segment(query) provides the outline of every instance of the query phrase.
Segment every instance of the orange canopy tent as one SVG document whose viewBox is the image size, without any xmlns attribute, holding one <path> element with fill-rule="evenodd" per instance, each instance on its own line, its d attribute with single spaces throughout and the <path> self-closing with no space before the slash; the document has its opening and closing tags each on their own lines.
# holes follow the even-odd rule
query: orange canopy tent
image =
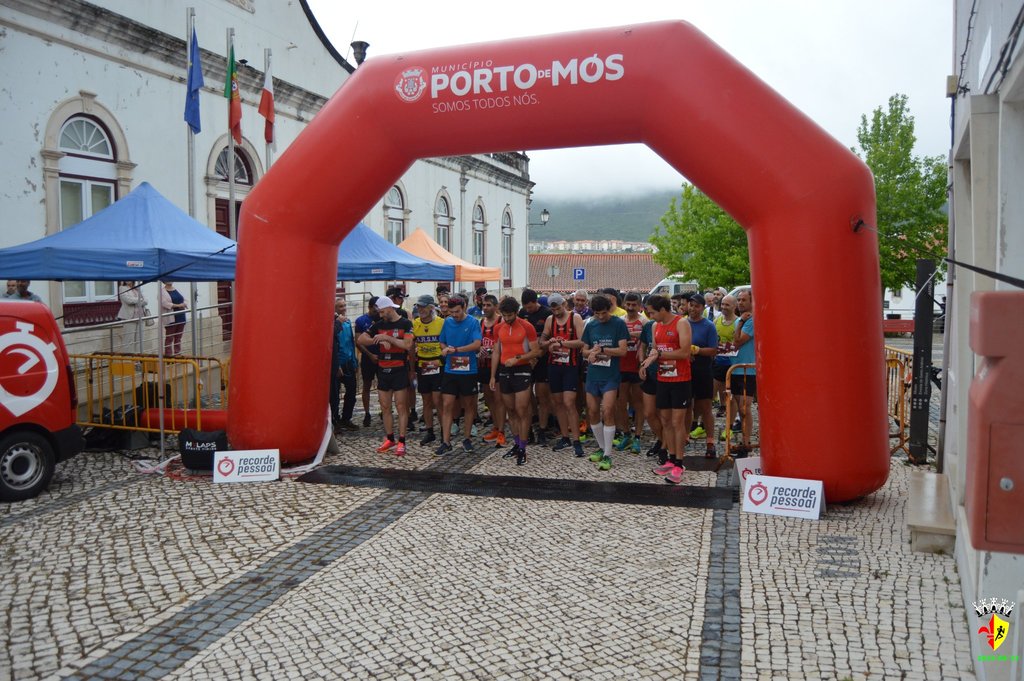
<svg viewBox="0 0 1024 681">
<path fill-rule="evenodd" d="M 475 265 L 459 258 L 443 248 L 435 241 L 421 228 L 417 228 L 413 233 L 399 244 L 399 248 L 421 258 L 455 267 L 455 281 L 501 281 L 501 269 L 496 267 L 487 267 Z"/>
</svg>

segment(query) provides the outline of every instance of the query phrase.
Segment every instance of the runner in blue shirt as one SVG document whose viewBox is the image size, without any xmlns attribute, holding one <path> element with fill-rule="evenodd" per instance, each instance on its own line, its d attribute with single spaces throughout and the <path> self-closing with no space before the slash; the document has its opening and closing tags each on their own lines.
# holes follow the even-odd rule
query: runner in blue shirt
<svg viewBox="0 0 1024 681">
<path fill-rule="evenodd" d="M 465 437 L 462 444 L 463 450 L 468 453 L 473 452 L 471 432 L 476 413 L 478 387 L 477 378 L 477 355 L 482 337 L 479 321 L 467 315 L 465 299 L 459 294 L 449 297 L 448 306 L 449 317 L 445 320 L 439 337 L 445 362 L 441 391 L 443 395 L 442 428 L 443 442 L 435 453 L 442 455 L 452 451 L 451 438 L 451 425 L 454 418 L 456 396 L 462 407 L 463 428 Z"/>
</svg>

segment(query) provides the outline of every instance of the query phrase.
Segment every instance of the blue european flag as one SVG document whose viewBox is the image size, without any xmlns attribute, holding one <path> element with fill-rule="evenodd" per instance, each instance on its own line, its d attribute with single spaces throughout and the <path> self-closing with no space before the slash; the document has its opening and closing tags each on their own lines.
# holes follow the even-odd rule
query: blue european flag
<svg viewBox="0 0 1024 681">
<path fill-rule="evenodd" d="M 193 29 L 189 51 L 186 91 L 186 99 L 184 111 L 184 119 L 195 134 L 201 132 L 199 99 L 200 91 L 204 84 L 198 44 L 196 33 Z"/>
</svg>

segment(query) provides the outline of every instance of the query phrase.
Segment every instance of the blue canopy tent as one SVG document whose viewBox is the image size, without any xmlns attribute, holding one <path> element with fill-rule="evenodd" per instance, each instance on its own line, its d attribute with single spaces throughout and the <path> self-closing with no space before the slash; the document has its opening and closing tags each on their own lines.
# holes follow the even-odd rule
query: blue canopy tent
<svg viewBox="0 0 1024 681">
<path fill-rule="evenodd" d="M 146 181 L 135 190 L 86 220 L 55 234 L 24 244 L 0 250 L 0 276 L 12 279 L 117 281 L 122 280 L 153 280 L 164 277 L 178 281 L 202 281 L 229 280 L 234 278 L 236 244 L 190 217 L 161 195 Z"/>
<path fill-rule="evenodd" d="M 225 281 L 234 280 L 237 245 L 184 213 L 144 181 L 129 194 L 93 216 L 58 233 L 21 245 L 0 249 L 0 277 L 9 279 L 114 281 L 123 280 Z M 394 246 L 360 222 L 339 247 L 338 281 L 417 280 L 445 281 L 454 279 L 454 267 L 425 260 Z"/>
<path fill-rule="evenodd" d="M 434 262 L 417 257 L 392 244 L 363 223 L 359 223 L 346 237 L 342 242 L 339 249 L 338 281 L 347 281 L 411 280 L 415 281 L 452 281 L 456 275 L 454 266 Z"/>
</svg>

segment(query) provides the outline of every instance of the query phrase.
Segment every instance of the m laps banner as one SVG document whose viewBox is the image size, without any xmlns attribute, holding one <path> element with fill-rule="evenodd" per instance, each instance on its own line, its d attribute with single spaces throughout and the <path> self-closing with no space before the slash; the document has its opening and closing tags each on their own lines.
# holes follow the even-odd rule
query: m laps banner
<svg viewBox="0 0 1024 681">
<path fill-rule="evenodd" d="M 280 455 L 278 449 L 266 449 L 264 450 L 253 450 L 216 452 L 214 456 L 214 483 L 220 483 L 271 481 L 278 480 L 280 473 Z"/>
</svg>

